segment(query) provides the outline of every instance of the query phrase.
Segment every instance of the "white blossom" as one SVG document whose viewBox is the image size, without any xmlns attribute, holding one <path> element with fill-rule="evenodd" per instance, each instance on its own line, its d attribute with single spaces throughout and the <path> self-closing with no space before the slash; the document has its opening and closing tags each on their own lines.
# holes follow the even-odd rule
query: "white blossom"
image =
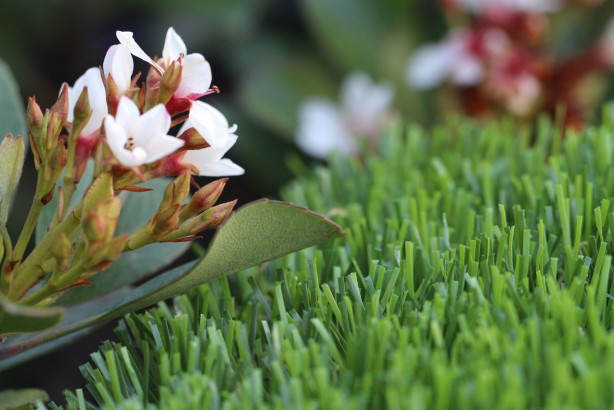
<svg viewBox="0 0 614 410">
<path fill-rule="evenodd" d="M 351 154 L 356 153 L 358 137 L 376 138 L 385 119 L 389 114 L 393 96 L 393 89 L 386 83 L 374 83 L 366 73 L 356 72 L 347 77 L 342 86 L 340 94 L 340 105 L 326 98 L 316 97 L 306 100 L 299 109 L 298 116 L 297 145 L 305 152 L 315 157 L 326 158 L 331 151 L 338 151 L 345 154 Z"/>
<path fill-rule="evenodd" d="M 115 117 L 107 115 L 104 121 L 106 140 L 108 145 L 116 159 L 123 165 L 127 167 L 135 167 L 156 161 L 174 152 L 183 146 L 184 142 L 176 137 L 167 134 L 171 124 L 171 118 L 164 106 L 160 104 L 141 115 L 138 108 L 132 100 L 124 96 L 120 100 Z"/>
<path fill-rule="evenodd" d="M 202 54 L 196 53 L 187 54 L 187 49 L 183 41 L 172 27 L 168 29 L 162 54 L 162 59 L 157 62 L 147 55 L 135 41 L 132 32 L 117 31 L 116 35 L 121 44 L 125 45 L 133 55 L 144 60 L 152 65 L 162 73 L 174 61 L 180 60 L 182 68 L 182 76 L 180 85 L 174 95 L 179 98 L 185 98 L 193 100 L 207 93 L 211 85 L 212 77 L 210 66 Z"/>
<path fill-rule="evenodd" d="M 195 101 L 192 105 L 188 119 L 184 124 L 179 133 L 180 134 L 192 127 L 207 141 L 210 146 L 199 150 L 190 150 L 185 153 L 184 161 L 193 165 L 198 169 L 199 175 L 212 177 L 241 175 L 244 173 L 244 169 L 230 160 L 223 157 L 226 153 L 236 142 L 238 137 L 235 133 L 237 129 L 236 125 L 230 127 L 226 119 L 221 112 L 208 104 L 200 101 Z"/>
</svg>

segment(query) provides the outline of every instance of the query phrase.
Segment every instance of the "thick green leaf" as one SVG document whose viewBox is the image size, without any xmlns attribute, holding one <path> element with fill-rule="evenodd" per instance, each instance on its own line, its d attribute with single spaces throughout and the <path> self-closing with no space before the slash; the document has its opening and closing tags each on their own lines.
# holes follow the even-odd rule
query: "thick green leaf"
<svg viewBox="0 0 614 410">
<path fill-rule="evenodd" d="M 51 327 L 61 322 L 63 317 L 64 309 L 59 307 L 49 308 L 37 308 L 17 305 L 13 303 L 0 293 L 0 336 L 15 333 L 37 332 Z"/>
<path fill-rule="evenodd" d="M 49 341 L 92 325 L 113 319 L 129 312 L 149 306 L 157 302 L 181 293 L 192 287 L 281 256 L 316 244 L 343 235 L 343 230 L 330 220 L 303 207 L 276 201 L 262 200 L 244 206 L 232 215 L 218 230 L 206 254 L 195 264 L 191 263 L 166 272 L 136 288 L 122 300 L 112 300 L 98 310 L 94 316 L 85 315 L 77 320 L 82 307 L 78 306 L 68 310 L 69 315 L 75 315 L 71 321 L 27 339 L 8 340 L 4 345 L 0 345 L 0 359 L 11 356 L 20 351 Z M 9 360 L 0 360 L 0 370 L 20 362 L 18 355 Z"/>
<path fill-rule="evenodd" d="M 64 293 L 57 303 L 63 306 L 70 306 L 110 292 L 143 279 L 171 263 L 188 249 L 190 243 L 165 243 L 163 244 L 152 244 L 140 249 L 126 253 L 116 260 L 108 269 L 97 274 L 90 279 L 91 285 L 71 289 Z M 169 179 L 154 179 L 139 186 L 146 188 L 152 188 L 150 192 L 123 192 L 119 195 L 123 203 L 117 230 L 117 234 L 132 233 L 143 225 L 155 214 L 162 198 L 164 190 L 170 181 Z M 36 229 L 36 235 L 37 243 L 41 241 L 53 217 L 57 203 L 57 194 L 43 211 Z M 70 210 L 74 207 L 85 192 L 93 174 L 93 166 L 90 162 L 74 194 Z"/>
<path fill-rule="evenodd" d="M 297 118 L 299 105 L 308 98 L 319 96 L 337 98 L 338 92 L 338 87 L 330 76 L 323 68 L 311 60 L 304 58 L 295 58 L 274 64 L 267 64 L 261 68 L 257 68 L 245 74 L 240 85 L 239 96 L 242 108 L 253 118 L 292 141 L 297 125 Z"/>
<path fill-rule="evenodd" d="M 18 137 L 6 136 L 0 143 L 0 223 L 4 225 L 7 222 L 9 209 L 22 172 L 25 155 L 25 147 L 23 138 Z"/>
<path fill-rule="evenodd" d="M 48 401 L 49 397 L 45 391 L 38 389 L 28 388 L 26 389 L 11 389 L 0 391 L 0 410 L 11 409 L 27 409 L 29 404 L 34 404 L 38 401 Z"/>
<path fill-rule="evenodd" d="M 17 84 L 9 68 L 4 61 L 0 60 L 0 140 L 8 133 L 15 135 L 27 136 L 27 131 L 24 107 L 25 105 L 22 100 L 18 90 Z"/>
</svg>

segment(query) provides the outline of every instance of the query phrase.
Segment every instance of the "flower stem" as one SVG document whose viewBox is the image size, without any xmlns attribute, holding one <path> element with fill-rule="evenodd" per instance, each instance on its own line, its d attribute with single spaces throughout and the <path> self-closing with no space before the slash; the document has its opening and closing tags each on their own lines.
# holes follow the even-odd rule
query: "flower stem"
<svg viewBox="0 0 614 410">
<path fill-rule="evenodd" d="M 28 244 L 34 231 L 39 217 L 45 204 L 41 200 L 40 198 L 35 197 L 22 230 L 13 251 L 12 262 L 20 262 L 24 254 Z"/>
<path fill-rule="evenodd" d="M 13 300 L 19 300 L 34 284 L 39 277 L 47 271 L 41 268 L 42 264 L 52 256 L 53 248 L 56 243 L 59 234 L 63 232 L 68 236 L 72 236 L 80 224 L 80 216 L 83 206 L 82 201 L 71 213 L 70 216 L 66 217 L 58 226 L 48 233 L 27 258 L 15 268 L 13 281 L 8 292 L 9 298 Z"/>
<path fill-rule="evenodd" d="M 12 244 L 8 233 L 4 225 L 0 223 L 0 235 L 3 242 L 4 250 L 4 260 L 0 269 L 0 293 L 5 293 L 10 286 L 12 278 L 12 273 L 7 271 L 8 265 L 12 258 Z"/>
</svg>

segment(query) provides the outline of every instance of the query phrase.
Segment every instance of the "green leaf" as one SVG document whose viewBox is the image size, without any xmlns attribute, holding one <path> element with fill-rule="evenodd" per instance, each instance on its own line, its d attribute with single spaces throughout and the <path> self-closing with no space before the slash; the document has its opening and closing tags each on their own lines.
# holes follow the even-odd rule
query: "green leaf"
<svg viewBox="0 0 614 410">
<path fill-rule="evenodd" d="M 25 155 L 25 148 L 23 138 L 19 137 L 14 137 L 7 135 L 0 143 L 0 224 L 6 224 L 11 203 L 22 172 Z"/>
<path fill-rule="evenodd" d="M 38 401 L 48 401 L 49 397 L 45 391 L 33 388 L 27 388 L 25 389 L 9 389 L 0 391 L 0 410 L 11 409 L 27 409 L 29 404 L 34 404 Z"/>
<path fill-rule="evenodd" d="M 45 308 L 39 308 L 16 305 L 0 293 L 0 336 L 15 333 L 24 333 L 40 331 L 49 328 L 58 324 L 62 321 L 64 309 L 59 307 Z"/>
<path fill-rule="evenodd" d="M 15 135 L 27 136 L 27 131 L 25 114 L 23 102 L 18 90 L 17 84 L 9 68 L 4 61 L 0 60 L 0 140 L 8 133 Z"/>
<path fill-rule="evenodd" d="M 311 97 L 328 97 L 337 98 L 338 87 L 327 72 L 320 66 L 309 59 L 297 57 L 275 64 L 268 63 L 264 66 L 252 70 L 244 76 L 239 91 L 239 97 L 242 108 L 252 117 L 292 141 L 297 127 L 298 108 L 302 102 Z"/>
<path fill-rule="evenodd" d="M 8 340 L 4 345 L 0 345 L 0 359 L 11 356 L 17 352 L 49 341 L 87 327 L 113 319 L 129 312 L 143 308 L 186 291 L 192 287 L 284 255 L 343 235 L 343 230 L 337 225 L 323 216 L 302 207 L 287 203 L 267 200 L 261 200 L 247 205 L 235 212 L 218 230 L 206 254 L 196 264 L 190 263 L 168 271 L 137 287 L 122 300 L 113 299 L 98 310 L 94 316 L 85 315 L 79 318 L 79 312 L 84 309 L 78 305 L 68 311 L 67 316 L 75 315 L 71 321 L 25 340 L 21 337 L 15 341 Z M 0 360 L 0 371 L 21 361 L 15 355 L 10 362 Z"/>
</svg>

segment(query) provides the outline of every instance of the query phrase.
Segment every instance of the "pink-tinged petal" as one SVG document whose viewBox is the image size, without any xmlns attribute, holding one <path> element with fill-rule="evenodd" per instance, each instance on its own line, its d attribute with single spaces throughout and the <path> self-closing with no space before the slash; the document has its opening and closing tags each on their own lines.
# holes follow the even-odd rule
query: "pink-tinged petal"
<svg viewBox="0 0 614 410">
<path fill-rule="evenodd" d="M 176 151 L 184 145 L 184 141 L 172 136 L 166 135 L 158 135 L 148 140 L 143 146 L 143 147 L 147 153 L 147 163 L 154 162 Z"/>
<path fill-rule="evenodd" d="M 218 147 L 222 146 L 226 143 L 229 133 L 228 131 L 229 127 L 226 119 L 221 112 L 208 104 L 200 101 L 195 101 L 191 108 L 189 116 L 189 120 L 194 127 L 209 144 L 212 147 Z"/>
<path fill-rule="evenodd" d="M 103 71 L 106 78 L 110 74 L 120 90 L 124 93 L 130 86 L 134 67 L 134 63 L 129 48 L 122 44 L 118 44 L 110 47 L 106 54 L 103 66 Z"/>
<path fill-rule="evenodd" d="M 162 104 L 158 104 L 130 123 L 128 127 L 128 131 L 133 138 L 136 145 L 145 145 L 152 135 L 165 135 L 167 134 L 171 124 L 171 118 Z"/>
<path fill-rule="evenodd" d="M 331 151 L 338 150 L 344 153 L 349 154 L 355 152 L 356 146 L 351 134 L 344 121 L 341 113 L 337 106 L 329 100 L 317 98 L 312 98 L 303 103 L 299 110 L 299 127 L 297 133 L 297 145 L 305 152 L 315 157 L 325 159 Z"/>
<path fill-rule="evenodd" d="M 427 45 L 421 47 L 415 51 L 408 61 L 405 72 L 405 77 L 406 81 L 411 87 L 422 90 L 432 88 L 444 82 L 450 75 L 454 67 L 455 62 L 462 53 L 462 44 L 455 41 L 453 42 L 447 41 L 443 43 Z"/>
<path fill-rule="evenodd" d="M 126 127 L 134 121 L 139 118 L 140 114 L 139 110 L 135 103 L 132 100 L 125 96 L 121 96 L 117 109 L 115 120 L 117 123 L 123 127 Z"/>
<path fill-rule="evenodd" d="M 73 87 L 69 87 L 69 110 L 67 120 L 72 122 L 74 118 L 73 111 L 76 103 L 86 85 L 88 89 L 88 99 L 92 113 L 88 122 L 82 131 L 80 135 L 88 136 L 97 131 L 102 125 L 104 119 L 108 112 L 106 100 L 106 92 L 99 68 L 90 68 L 76 81 Z"/>
<path fill-rule="evenodd" d="M 182 61 L 182 79 L 179 87 L 175 93 L 176 96 L 180 98 L 188 98 L 192 95 L 203 96 L 211 86 L 212 76 L 210 65 L 202 55 L 197 53 L 193 53 L 186 56 Z"/>
<path fill-rule="evenodd" d="M 187 54 L 187 49 L 185 44 L 182 39 L 175 31 L 172 27 L 168 29 L 165 40 L 162 56 L 165 62 L 174 61 Z"/>
</svg>

